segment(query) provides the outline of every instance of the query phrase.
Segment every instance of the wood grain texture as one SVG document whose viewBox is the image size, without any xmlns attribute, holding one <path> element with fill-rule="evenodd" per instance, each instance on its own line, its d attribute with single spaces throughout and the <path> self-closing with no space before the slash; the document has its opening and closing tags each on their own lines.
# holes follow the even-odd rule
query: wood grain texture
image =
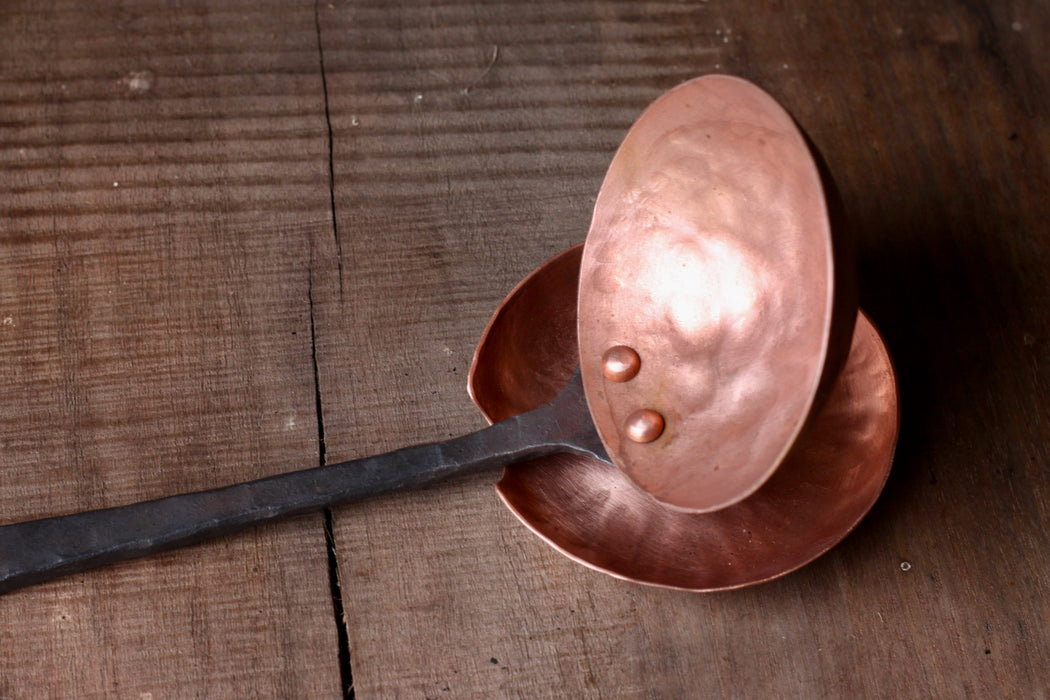
<svg viewBox="0 0 1050 700">
<path fill-rule="evenodd" d="M 542 260 L 583 238 L 603 171 L 630 122 L 659 93 L 696 74 L 722 70 L 753 79 L 782 100 L 809 132 L 835 171 L 860 241 L 863 301 L 888 335 L 902 373 L 905 425 L 893 482 L 872 516 L 841 547 L 799 573 L 757 588 L 708 597 L 665 593 L 611 581 L 560 559 L 503 511 L 483 478 L 338 511 L 336 537 L 358 697 L 735 697 L 1043 695 L 1050 691 L 1047 564 L 1046 341 L 1046 79 L 1040 71 L 1048 12 L 1032 2 L 994 8 L 985 3 L 806 3 L 762 8 L 742 3 L 474 3 L 334 4 L 320 12 L 334 143 L 335 196 L 343 275 L 323 289 L 320 346 L 328 455 L 351 456 L 463 432 L 480 426 L 463 393 L 464 370 L 488 315 L 511 286 Z"/>
<path fill-rule="evenodd" d="M 484 425 L 464 391 L 473 346 L 502 296 L 538 263 L 584 238 L 605 167 L 630 124 L 653 98 L 684 79 L 717 70 L 752 79 L 782 101 L 825 153 L 858 236 L 862 303 L 886 334 L 900 371 L 904 422 L 895 468 L 885 495 L 857 531 L 826 556 L 782 580 L 721 595 L 693 595 L 640 588 L 581 568 L 539 542 L 497 502 L 493 474 L 336 510 L 333 529 L 345 625 L 336 625 L 321 515 L 0 597 L 0 696 L 341 697 L 339 634 L 348 636 L 356 698 L 1043 697 L 1050 694 L 1050 372 L 1050 205 L 1048 201 L 1050 10 L 1035 0 L 825 3 L 432 1 L 166 4 L 147 0 L 91 8 L 55 1 L 11 5 L 0 21 L 0 321 L 0 518 L 5 522 L 164 495 L 461 434 Z"/>
<path fill-rule="evenodd" d="M 111 505 L 240 481 L 319 462 L 309 304 L 314 239 L 331 235 L 323 103 L 312 5 L 189 3 L 176 12 L 156 5 L 90 7 L 72 3 L 29 3 L 4 9 L 0 116 L 3 205 L 0 265 L 0 379 L 4 401 L 0 411 L 0 511 L 4 522 Z M 323 524 L 319 514 L 222 541 L 17 592 L 0 598 L 0 697 L 274 697 L 339 695 L 341 684 Z"/>
</svg>

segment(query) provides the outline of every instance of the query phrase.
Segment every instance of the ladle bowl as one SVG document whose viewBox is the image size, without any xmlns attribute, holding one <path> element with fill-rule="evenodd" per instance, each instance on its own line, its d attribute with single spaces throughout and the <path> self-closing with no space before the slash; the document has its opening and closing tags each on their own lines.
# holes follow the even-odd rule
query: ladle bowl
<svg viewBox="0 0 1050 700">
<path fill-rule="evenodd" d="M 734 504 L 757 490 L 779 467 L 806 424 L 820 408 L 822 389 L 832 386 L 848 349 L 857 313 L 848 232 L 835 217 L 834 188 L 801 130 L 775 99 L 750 82 L 730 76 L 706 75 L 686 82 L 659 96 L 634 123 L 614 156 L 599 192 L 584 250 L 578 296 L 580 365 L 590 411 L 610 458 L 630 479 L 663 503 L 693 512 L 709 512 Z"/>
<path fill-rule="evenodd" d="M 694 591 L 710 591 L 737 588 L 772 579 L 797 569 L 830 549 L 850 532 L 874 504 L 888 477 L 900 424 L 896 377 L 881 337 L 866 315 L 859 313 L 847 362 L 825 403 L 772 477 L 751 496 L 732 506 L 704 514 L 689 513 L 660 503 L 608 462 L 582 456 L 558 454 L 507 466 L 497 486 L 498 495 L 525 525 L 560 552 L 593 569 L 637 583 Z M 469 378 L 470 395 L 491 422 L 549 402 L 572 373 L 578 362 L 574 332 L 581 246 L 575 246 L 545 263 L 515 288 L 497 310 L 477 347 Z"/>
</svg>

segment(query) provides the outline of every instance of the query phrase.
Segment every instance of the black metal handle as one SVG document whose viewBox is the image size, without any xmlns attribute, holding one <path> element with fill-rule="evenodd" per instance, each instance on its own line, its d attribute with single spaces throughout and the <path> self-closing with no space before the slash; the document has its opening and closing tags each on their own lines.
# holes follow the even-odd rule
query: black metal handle
<svg viewBox="0 0 1050 700">
<path fill-rule="evenodd" d="M 289 473 L 212 490 L 183 494 L 129 505 L 13 524 L 0 527 L 0 593 L 79 571 L 180 546 L 244 529 L 248 526 L 396 490 L 422 486 L 451 476 L 499 466 L 535 453 L 537 445 L 506 446 L 506 438 L 519 435 L 507 425 L 498 424 L 479 432 L 446 442 L 404 448 L 390 453 L 338 464 Z"/>
<path fill-rule="evenodd" d="M 492 468 L 561 451 L 582 452 L 605 458 L 604 451 L 591 423 L 577 376 L 555 401 L 531 412 L 510 418 L 475 433 L 442 442 L 409 447 L 381 455 L 279 475 L 217 489 L 179 495 L 124 506 L 0 526 L 0 593 L 103 565 L 174 548 L 240 530 L 256 524 L 401 489 L 414 488 L 455 476 Z"/>
</svg>

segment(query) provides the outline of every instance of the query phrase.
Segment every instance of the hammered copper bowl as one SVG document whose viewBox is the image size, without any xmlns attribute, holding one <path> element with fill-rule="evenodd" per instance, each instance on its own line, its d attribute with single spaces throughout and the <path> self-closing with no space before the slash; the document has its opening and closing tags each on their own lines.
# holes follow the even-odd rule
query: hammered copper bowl
<svg viewBox="0 0 1050 700">
<path fill-rule="evenodd" d="M 706 75 L 679 84 L 649 105 L 629 130 L 611 162 L 597 198 L 583 254 L 577 302 L 581 376 L 592 418 L 612 462 L 634 483 L 661 502 L 692 513 L 714 512 L 749 497 L 775 473 L 833 385 L 848 351 L 857 313 L 849 232 L 836 215 L 834 189 L 815 152 L 789 113 L 769 94 L 748 81 L 726 75 Z"/>
<path fill-rule="evenodd" d="M 821 412 L 813 419 L 779 469 L 758 491 L 735 505 L 705 514 L 687 513 L 662 504 L 633 484 L 616 466 L 593 459 L 565 454 L 526 462 L 506 469 L 496 489 L 507 506 L 533 531 L 563 554 L 598 571 L 643 584 L 695 591 L 732 589 L 770 580 L 803 566 L 842 540 L 871 508 L 887 480 L 898 431 L 899 415 L 896 378 L 881 337 L 864 314 L 858 315 L 849 359 Z M 528 410 L 551 400 L 579 364 L 576 340 L 576 296 L 582 246 L 576 246 L 543 264 L 512 291 L 491 320 L 476 350 L 469 382 L 471 396 L 490 422 Z"/>
</svg>

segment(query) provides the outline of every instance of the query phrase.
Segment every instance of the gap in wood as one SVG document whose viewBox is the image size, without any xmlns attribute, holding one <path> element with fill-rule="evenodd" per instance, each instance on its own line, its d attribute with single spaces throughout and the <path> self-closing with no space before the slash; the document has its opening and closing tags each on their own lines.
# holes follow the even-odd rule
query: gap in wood
<svg viewBox="0 0 1050 700">
<path fill-rule="evenodd" d="M 350 658 L 349 638 L 346 617 L 342 599 L 338 570 L 338 564 L 333 532 L 333 518 L 331 509 L 324 509 L 324 523 L 329 572 L 329 580 L 338 637 L 338 655 L 342 686 L 346 700 L 351 700 L 355 698 Z"/>
<path fill-rule="evenodd" d="M 333 235 L 336 249 L 337 257 L 339 288 L 339 300 L 343 301 L 343 287 L 342 250 L 338 230 L 338 221 L 336 215 L 335 187 L 334 146 L 333 130 L 330 113 L 330 105 L 319 11 L 319 0 L 315 0 L 314 7 L 314 16 L 321 83 L 323 95 L 324 113 L 327 134 L 329 189 L 329 196 Z"/>
<path fill-rule="evenodd" d="M 324 526 L 330 589 L 338 641 L 338 660 L 344 697 L 348 700 L 355 698 L 350 656 L 349 638 L 339 579 L 337 555 L 333 532 L 333 517 L 330 509 L 324 509 Z M 314 1 L 314 19 L 318 52 L 318 62 L 322 86 L 328 153 L 329 197 L 332 229 L 337 255 L 340 301 L 343 293 L 342 259 L 335 204 L 335 178 L 333 132 L 330 115 L 330 108 L 319 12 L 319 0 Z M 308 300 L 310 312 L 310 334 L 318 434 L 319 460 L 321 467 L 327 463 L 323 409 L 317 354 L 313 289 L 314 261 L 311 247 L 310 267 L 308 286 Z"/>
</svg>

